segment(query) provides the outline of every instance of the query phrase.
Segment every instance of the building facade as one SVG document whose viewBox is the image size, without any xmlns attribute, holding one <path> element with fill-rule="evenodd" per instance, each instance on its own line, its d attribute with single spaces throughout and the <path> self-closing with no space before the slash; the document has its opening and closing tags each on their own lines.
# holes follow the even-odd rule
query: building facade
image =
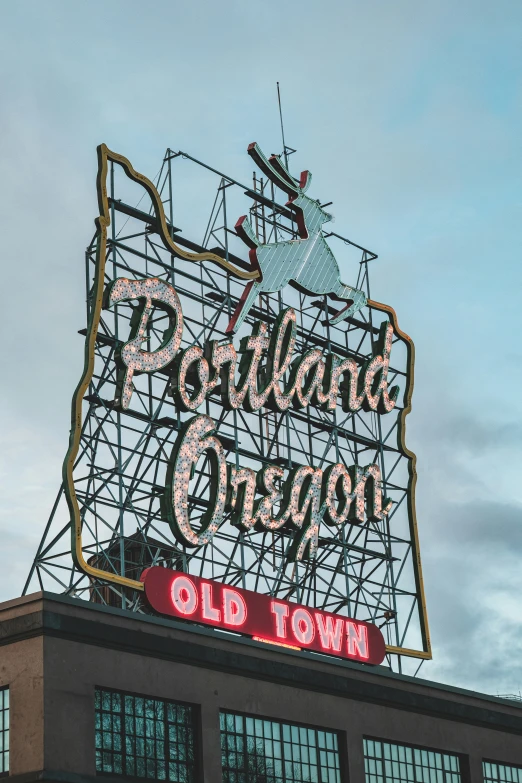
<svg viewBox="0 0 522 783">
<path fill-rule="evenodd" d="M 270 644 L 202 625 L 136 613 L 47 593 L 38 593 L 0 604 L 0 773 L 23 783 L 39 780 L 79 783 L 101 778 L 219 783 L 392 783 L 408 781 L 438 783 L 522 781 L 522 704 L 400 675 L 382 666 L 372 666 Z"/>
</svg>

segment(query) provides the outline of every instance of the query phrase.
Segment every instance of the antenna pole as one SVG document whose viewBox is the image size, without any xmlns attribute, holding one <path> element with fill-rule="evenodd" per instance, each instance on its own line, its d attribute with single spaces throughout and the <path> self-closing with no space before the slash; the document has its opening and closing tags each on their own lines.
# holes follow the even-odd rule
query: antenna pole
<svg viewBox="0 0 522 783">
<path fill-rule="evenodd" d="M 280 118 L 281 129 L 283 146 L 283 153 L 285 161 L 285 166 L 288 171 L 288 161 L 287 150 L 285 142 L 284 131 L 283 118 L 282 114 L 281 99 L 279 82 L 277 82 L 277 86 L 278 102 Z"/>
</svg>

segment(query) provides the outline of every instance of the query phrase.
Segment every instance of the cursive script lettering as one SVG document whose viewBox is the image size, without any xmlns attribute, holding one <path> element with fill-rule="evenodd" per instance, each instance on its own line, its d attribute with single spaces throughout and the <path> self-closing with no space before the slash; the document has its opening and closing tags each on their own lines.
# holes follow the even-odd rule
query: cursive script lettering
<svg viewBox="0 0 522 783">
<path fill-rule="evenodd" d="M 317 348 L 308 350 L 294 358 L 296 343 L 296 314 L 293 308 L 287 308 L 278 315 L 271 337 L 265 322 L 257 322 L 251 335 L 242 339 L 238 351 L 230 340 L 226 342 L 212 341 L 202 348 L 192 345 L 179 353 L 183 324 L 183 317 L 178 297 L 172 286 L 157 279 L 133 280 L 118 278 L 107 289 L 105 303 L 107 307 L 134 299 L 142 301 L 131 321 L 131 337 L 116 354 L 120 369 L 119 384 L 122 407 L 128 409 L 133 391 L 132 377 L 138 373 L 149 373 L 167 369 L 171 374 L 170 390 L 176 406 L 183 411 L 197 411 L 218 386 L 223 406 L 229 410 L 243 408 L 252 413 L 264 407 L 280 412 L 314 406 L 327 411 L 335 410 L 340 399 L 344 412 L 374 411 L 382 415 L 388 413 L 395 407 L 399 393 L 398 385 L 388 389 L 388 376 L 394 329 L 389 322 L 382 322 L 372 356 L 361 366 L 354 357 L 345 357 L 332 353 L 324 354 Z M 170 323 L 159 350 L 145 352 L 140 346 L 146 337 L 146 328 L 154 306 L 167 311 Z"/>
<path fill-rule="evenodd" d="M 197 415 L 185 423 L 174 447 L 167 469 L 167 486 L 161 505 L 162 516 L 170 525 L 178 542 L 190 547 L 202 546 L 209 543 L 223 520 L 225 511 L 231 512 L 231 523 L 248 533 L 251 529 L 276 531 L 285 527 L 295 531 L 287 552 L 288 561 L 298 561 L 315 558 L 318 550 L 320 525 L 323 520 L 330 526 L 341 526 L 346 523 L 361 524 L 364 520 L 377 521 L 384 519 L 391 511 L 392 501 L 384 497 L 380 470 L 377 464 L 347 467 L 340 463 L 330 466 L 325 470 L 304 465 L 296 468 L 285 478 L 284 468 L 273 465 L 266 465 L 256 473 L 253 469 L 245 467 L 237 468 L 225 462 L 223 447 L 215 433 L 216 424 L 207 415 Z M 199 532 L 194 529 L 189 518 L 189 485 L 198 461 L 205 453 L 210 462 L 211 469 L 208 508 L 201 520 Z"/>
</svg>

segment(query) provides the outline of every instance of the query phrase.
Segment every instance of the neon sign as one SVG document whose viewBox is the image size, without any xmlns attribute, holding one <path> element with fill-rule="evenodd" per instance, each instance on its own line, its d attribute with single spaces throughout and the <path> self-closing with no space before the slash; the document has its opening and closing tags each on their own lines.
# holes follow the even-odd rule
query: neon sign
<svg viewBox="0 0 522 783">
<path fill-rule="evenodd" d="M 326 411 L 335 411 L 340 397 L 343 411 L 354 413 L 362 409 L 385 414 L 394 409 L 399 393 L 398 385 L 388 391 L 388 374 L 394 327 L 387 321 L 382 322 L 373 355 L 361 367 L 352 356 L 343 357 L 331 352 L 324 356 L 321 350 L 313 348 L 300 357 L 293 357 L 296 340 L 296 311 L 290 307 L 279 313 L 270 339 L 267 323 L 256 321 L 252 335 L 242 339 L 238 352 L 231 342 L 212 341 L 203 347 L 192 345 L 178 354 L 183 332 L 183 315 L 179 298 L 173 286 L 156 278 L 137 280 L 118 278 L 107 287 L 104 297 L 105 307 L 137 299 L 141 303 L 132 316 L 130 339 L 118 351 L 117 360 L 123 371 L 120 377 L 120 404 L 123 409 L 129 409 L 133 388 L 132 379 L 135 373 L 151 373 L 173 367 L 171 393 L 177 407 L 184 411 L 196 411 L 219 385 L 223 407 L 228 410 L 241 408 L 253 413 L 263 407 L 282 413 L 292 407 L 297 410 L 312 405 Z M 146 327 L 155 306 L 168 313 L 170 325 L 159 348 L 149 352 L 142 349 Z M 259 382 L 259 373 L 263 358 L 266 362 L 263 382 Z M 239 354 L 239 381 L 235 381 Z M 189 377 L 193 392 L 188 392 L 187 381 Z"/>
<path fill-rule="evenodd" d="M 247 284 L 228 326 L 227 333 L 237 331 L 260 293 L 280 291 L 288 284 L 312 294 L 327 294 L 345 304 L 334 316 L 330 323 L 335 324 L 351 316 L 367 303 L 365 293 L 341 282 L 338 264 L 322 232 L 322 225 L 332 220 L 332 215 L 324 211 L 317 200 L 305 195 L 313 177 L 309 171 L 302 171 L 299 181 L 295 179 L 283 164 L 279 156 L 272 155 L 268 160 L 257 144 L 253 143 L 248 146 L 248 153 L 271 182 L 289 195 L 290 199 L 286 205 L 294 213 L 298 228 L 299 239 L 265 244 L 260 243 L 246 215 L 238 219 L 235 227 L 238 234 L 250 249 L 249 256 L 253 268 L 259 272 L 258 277 Z"/>
<path fill-rule="evenodd" d="M 301 648 L 317 643 L 354 650 L 364 643 L 363 623 L 351 630 L 346 616 L 372 618 L 386 629 L 388 652 L 430 658 L 415 508 L 416 457 L 406 446 L 405 424 L 413 388 L 414 346 L 399 325 L 393 308 L 369 299 L 368 261 L 377 257 L 357 245 L 364 255 L 353 287 L 341 282 L 341 250 L 321 228 L 330 216 L 318 202 L 308 197 L 309 174 L 294 179 L 276 156 L 266 159 L 256 144 L 248 152 L 269 180 L 251 189 L 225 177 L 219 188 L 224 224 L 203 239 L 200 247 L 175 226 L 173 202 L 167 219 L 164 194 L 123 157 L 99 146 L 98 196 L 100 208 L 94 240 L 89 247 L 88 314 L 84 368 L 73 398 L 71 438 L 63 469 L 64 489 L 71 520 L 73 567 L 88 576 L 88 590 L 109 584 L 134 596 L 145 588 L 137 574 L 149 564 L 163 561 L 192 581 L 191 572 L 210 573 L 228 589 L 237 584 L 275 596 L 270 613 L 274 633 L 259 628 L 251 633 L 267 642 Z M 176 597 L 188 619 L 233 625 L 252 606 L 205 579 L 192 615 L 190 586 Z M 226 219 L 225 198 L 233 184 L 254 201 L 248 216 L 231 223 Z M 152 209 L 145 213 L 118 198 L 121 173 L 150 196 Z M 146 224 L 142 233 L 133 230 L 121 233 L 128 219 Z M 277 596 L 300 596 L 309 606 L 288 605 Z M 406 634 L 411 619 L 419 616 L 420 637 Z M 272 183 L 290 196 L 285 206 L 277 201 Z M 164 165 L 187 159 L 186 154 L 168 152 Z M 127 546 L 139 551 L 131 567 L 123 553 Z M 337 615 L 315 610 L 314 606 L 333 608 Z M 102 541 L 100 522 L 110 529 Z"/>
<path fill-rule="evenodd" d="M 142 574 L 146 600 L 152 609 L 161 614 L 225 629 L 247 635 L 257 640 L 297 649 L 306 649 L 374 665 L 380 664 L 385 656 L 385 643 L 381 632 L 375 625 L 304 606 L 296 603 L 195 576 L 171 571 L 161 567 L 151 567 Z"/>
<path fill-rule="evenodd" d="M 285 481 L 283 468 L 273 465 L 266 466 L 256 472 L 250 468 L 237 468 L 227 463 L 223 446 L 215 434 L 216 425 L 209 416 L 199 415 L 186 422 L 174 446 L 167 470 L 166 491 L 162 498 L 162 516 L 170 524 L 173 534 L 180 543 L 190 547 L 198 547 L 208 544 L 217 530 L 226 510 L 233 511 L 232 522 L 246 532 L 254 528 L 276 531 L 286 525 L 297 531 L 287 556 L 290 561 L 315 558 L 318 548 L 320 523 L 324 517 L 327 524 L 340 526 L 348 521 L 353 524 L 361 524 L 365 517 L 374 521 L 383 520 L 393 506 L 391 500 L 383 498 L 380 468 L 375 464 L 347 467 L 341 463 L 331 465 L 325 470 L 304 466 L 293 469 Z M 206 453 L 210 457 L 210 507 L 200 520 L 200 528 L 197 533 L 191 526 L 188 512 L 189 482 L 198 461 Z M 273 509 L 280 503 L 283 508 L 277 514 Z M 256 491 L 263 496 L 258 501 L 254 500 Z M 282 482 L 281 487 L 276 487 L 275 481 Z"/>
<path fill-rule="evenodd" d="M 292 361 L 296 337 L 296 314 L 292 307 L 279 313 L 273 334 L 269 340 L 266 324 L 257 321 L 252 336 L 243 339 L 240 351 L 240 382 L 236 385 L 237 352 L 229 341 L 224 346 L 215 341 L 203 348 L 192 345 L 177 356 L 183 333 L 183 314 L 177 293 L 171 285 L 155 278 L 132 280 L 117 278 L 105 291 L 106 307 L 138 298 L 142 304 L 133 314 L 130 340 L 118 350 L 117 360 L 122 370 L 120 374 L 121 406 L 128 409 L 132 395 L 134 372 L 151 373 L 170 366 L 174 367 L 172 393 L 178 407 L 185 411 L 193 411 L 200 407 L 209 393 L 220 383 L 222 403 L 227 409 L 237 409 L 242 405 L 251 412 L 267 405 L 282 413 L 292 405 L 297 409 L 313 404 L 327 410 L 334 410 L 340 395 L 344 410 L 355 412 L 363 407 L 383 414 L 392 411 L 400 390 L 396 385 L 389 394 L 387 380 L 393 332 L 390 322 L 382 323 L 374 355 L 360 368 L 353 358 L 343 358 L 331 353 L 324 359 L 321 350 L 313 349 Z M 329 525 L 360 524 L 366 519 L 379 522 L 391 511 L 392 501 L 382 496 L 381 472 L 377 464 L 346 466 L 339 462 L 323 469 L 304 465 L 293 469 L 285 481 L 283 468 L 271 464 L 255 472 L 252 468 L 227 465 L 223 446 L 215 435 L 216 425 L 210 416 L 199 415 L 185 422 L 174 446 L 167 470 L 166 491 L 162 498 L 162 516 L 170 525 L 176 540 L 190 548 L 208 545 L 227 511 L 232 511 L 232 523 L 247 531 L 253 528 L 275 531 L 287 525 L 297 531 L 287 557 L 291 562 L 315 558 L 318 548 L 320 523 L 323 518 Z M 206 454 L 210 461 L 210 507 L 201 520 L 197 533 L 191 526 L 188 511 L 189 482 L 199 458 Z M 167 312 L 170 325 L 159 348 L 149 353 L 141 349 L 146 327 L 155 303 Z M 268 358 L 264 381 L 259 382 L 259 364 L 265 350 Z M 197 388 L 191 395 L 187 388 L 187 374 L 195 363 L 190 383 Z M 284 508 L 275 514 L 274 507 L 280 503 Z M 255 501 L 256 492 L 263 497 Z"/>
</svg>

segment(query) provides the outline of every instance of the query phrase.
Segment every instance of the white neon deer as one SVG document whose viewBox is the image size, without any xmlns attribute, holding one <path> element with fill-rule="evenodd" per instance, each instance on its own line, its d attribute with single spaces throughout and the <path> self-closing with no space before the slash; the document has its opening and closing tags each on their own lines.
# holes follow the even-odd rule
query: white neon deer
<svg viewBox="0 0 522 783">
<path fill-rule="evenodd" d="M 250 260 L 253 268 L 258 270 L 260 277 L 248 283 L 227 328 L 227 334 L 239 329 L 259 293 L 273 293 L 279 291 L 288 284 L 307 294 L 322 295 L 326 294 L 347 304 L 333 316 L 330 322 L 334 325 L 352 315 L 366 304 L 367 300 L 364 292 L 342 283 L 337 262 L 322 233 L 321 226 L 332 219 L 332 215 L 322 209 L 319 202 L 305 195 L 311 181 L 311 174 L 307 171 L 302 172 L 299 182 L 293 178 L 278 156 L 274 155 L 267 159 L 257 144 L 253 143 L 248 146 L 248 153 L 263 172 L 274 184 L 288 194 L 289 200 L 286 205 L 294 212 L 300 238 L 263 245 L 258 240 L 247 217 L 241 216 L 235 226 L 237 234 L 250 247 Z"/>
</svg>

